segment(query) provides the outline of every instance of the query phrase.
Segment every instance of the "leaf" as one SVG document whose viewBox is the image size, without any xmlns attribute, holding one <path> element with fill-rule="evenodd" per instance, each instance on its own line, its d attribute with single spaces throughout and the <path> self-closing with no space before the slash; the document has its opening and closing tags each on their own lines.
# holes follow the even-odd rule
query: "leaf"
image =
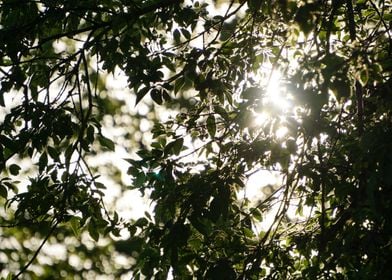
<svg viewBox="0 0 392 280">
<path fill-rule="evenodd" d="M 145 87 L 143 88 L 136 93 L 136 99 L 135 106 L 139 103 L 148 92 L 150 89 L 150 87 Z"/>
<path fill-rule="evenodd" d="M 11 174 L 15 176 L 18 175 L 21 168 L 20 166 L 15 164 L 11 164 L 9 167 L 9 170 Z"/>
<path fill-rule="evenodd" d="M 72 230 L 75 236 L 78 237 L 80 236 L 80 229 L 81 225 L 80 222 L 80 218 L 74 216 L 74 217 L 71 218 L 69 222 Z"/>
<path fill-rule="evenodd" d="M 364 69 L 360 71 L 359 80 L 362 86 L 365 86 L 368 82 L 369 78 L 369 74 L 367 68 Z"/>
<path fill-rule="evenodd" d="M 183 138 L 180 138 L 178 139 L 173 142 L 173 146 L 172 148 L 175 155 L 178 155 L 181 151 L 183 146 L 184 140 Z"/>
<path fill-rule="evenodd" d="M 56 182 L 57 181 L 58 171 L 59 170 L 55 169 L 50 173 L 50 176 L 53 182 Z"/>
<path fill-rule="evenodd" d="M 39 171 L 41 174 L 46 167 L 48 163 L 48 160 L 46 152 L 43 152 L 40 157 L 39 160 L 38 164 L 39 168 Z"/>
<path fill-rule="evenodd" d="M 94 141 L 94 128 L 91 124 L 90 126 L 88 126 L 86 133 L 86 139 L 88 142 L 89 143 L 93 143 Z"/>
<path fill-rule="evenodd" d="M 162 93 L 163 99 L 167 102 L 171 101 L 171 98 L 169 94 L 166 90 L 163 90 Z"/>
<path fill-rule="evenodd" d="M 192 238 L 188 240 L 188 244 L 191 249 L 195 251 L 199 250 L 202 246 L 203 244 L 202 240 L 199 238 L 195 237 L 193 238 Z"/>
<path fill-rule="evenodd" d="M 287 149 L 290 154 L 295 154 L 297 150 L 297 145 L 295 140 L 291 138 L 286 141 L 286 145 Z"/>
<path fill-rule="evenodd" d="M 147 179 L 145 174 L 143 172 L 139 172 L 141 173 L 138 173 L 134 181 L 134 184 L 136 188 L 142 187 L 146 180 Z"/>
<path fill-rule="evenodd" d="M 93 240 L 97 242 L 99 239 L 99 232 L 98 232 L 96 224 L 91 220 L 88 225 L 88 230 L 89 234 Z"/>
<path fill-rule="evenodd" d="M 211 201 L 210 208 L 210 215 L 211 219 L 213 222 L 217 222 L 217 221 L 222 214 L 223 207 L 222 205 L 222 201 L 218 196 Z"/>
<path fill-rule="evenodd" d="M 149 223 L 147 219 L 143 217 L 140 218 L 136 221 L 135 222 L 133 225 L 137 227 L 142 228 L 148 225 Z"/>
<path fill-rule="evenodd" d="M 119 240 L 114 243 L 115 250 L 121 253 L 126 254 L 130 256 L 132 256 L 132 253 L 136 252 L 140 252 L 140 251 L 142 248 L 143 243 L 143 239 L 139 237 L 133 237 L 133 238 L 126 240 Z"/>
<path fill-rule="evenodd" d="M 214 111 L 220 115 L 224 120 L 228 120 L 229 118 L 228 114 L 224 108 L 220 106 L 216 105 L 214 107 Z"/>
<path fill-rule="evenodd" d="M 50 146 L 47 146 L 47 150 L 50 157 L 57 162 L 60 160 L 59 157 L 60 152 L 56 149 Z"/>
<path fill-rule="evenodd" d="M 314 22 L 313 24 L 314 18 L 313 14 L 314 6 L 315 5 L 309 4 L 305 4 L 299 8 L 296 14 L 295 19 L 301 30 L 302 31 L 306 34 L 308 34 L 312 31 L 314 27 Z"/>
<path fill-rule="evenodd" d="M 214 138 L 216 131 L 216 123 L 214 115 L 209 115 L 207 119 L 207 128 L 209 135 L 213 138 Z"/>
<path fill-rule="evenodd" d="M 185 84 L 185 80 L 184 77 L 182 77 L 178 78 L 175 82 L 174 87 L 174 93 L 176 94 L 183 88 Z"/>
<path fill-rule="evenodd" d="M 261 7 L 261 5 L 262 1 L 258 0 L 247 0 L 248 7 L 250 8 L 251 12 L 253 12 L 253 13 L 258 11 Z"/>
<path fill-rule="evenodd" d="M 339 79 L 341 78 L 334 80 L 331 85 L 331 89 L 333 92 L 338 102 L 342 102 L 351 96 L 352 89 L 351 88 L 351 84 L 347 78 Z"/>
<path fill-rule="evenodd" d="M 177 29 L 176 28 L 173 32 L 173 36 L 174 40 L 177 44 L 181 42 L 180 38 L 181 36 L 180 31 Z"/>
<path fill-rule="evenodd" d="M 3 135 L 0 135 L 0 143 L 6 147 L 7 148 L 14 152 L 16 152 L 18 150 L 18 146 L 15 141 L 14 141 L 7 137 Z"/>
<path fill-rule="evenodd" d="M 191 34 L 187 29 L 183 28 L 182 27 L 181 32 L 183 35 L 187 40 L 191 39 Z"/>
<path fill-rule="evenodd" d="M 172 232 L 175 238 L 174 240 L 175 242 L 175 246 L 183 246 L 187 245 L 187 242 L 191 234 L 190 228 L 189 224 L 183 225 L 185 224 L 178 223 L 176 224 L 175 224 L 172 230 L 174 231 Z"/>
<path fill-rule="evenodd" d="M 115 146 L 114 142 L 110 139 L 105 137 L 106 136 L 100 135 L 98 137 L 99 142 L 102 146 L 107 148 L 107 149 L 111 151 L 115 151 Z"/>
<path fill-rule="evenodd" d="M 160 105 L 162 105 L 163 101 L 162 99 L 162 95 L 161 91 L 157 90 L 158 89 L 153 89 L 152 91 L 151 89 L 150 95 L 154 102 Z"/>
<path fill-rule="evenodd" d="M 205 236 L 209 236 L 212 230 L 211 222 L 205 218 L 199 218 L 196 216 L 190 216 L 189 218 L 190 222 L 195 229 L 203 235 Z"/>
<path fill-rule="evenodd" d="M 4 97 L 4 93 L 1 89 L 0 94 L 0 106 L 5 107 Z"/>
<path fill-rule="evenodd" d="M 183 138 L 179 138 L 175 140 L 169 143 L 168 143 L 164 149 L 164 153 L 167 154 L 173 154 L 177 155 L 181 152 L 183 145 L 184 140 Z"/>
<path fill-rule="evenodd" d="M 97 189 L 106 189 L 106 187 L 103 183 L 97 182 L 94 183 Z"/>
<path fill-rule="evenodd" d="M 254 101 L 255 100 L 260 99 L 262 91 L 260 88 L 256 87 L 252 87 L 245 89 L 242 93 L 241 97 L 246 100 L 250 100 Z"/>
<path fill-rule="evenodd" d="M 5 185 L 0 184 L 0 196 L 6 199 L 7 199 L 8 193 L 7 189 L 3 186 Z"/>
<path fill-rule="evenodd" d="M 208 270 L 206 274 L 206 279 L 216 280 L 220 279 L 231 280 L 237 279 L 237 276 L 235 271 L 227 260 L 222 259 L 218 261 L 215 265 Z"/>
<path fill-rule="evenodd" d="M 65 151 L 66 166 L 67 165 L 71 164 L 70 163 L 71 158 L 74 151 L 73 145 L 69 145 Z"/>
</svg>

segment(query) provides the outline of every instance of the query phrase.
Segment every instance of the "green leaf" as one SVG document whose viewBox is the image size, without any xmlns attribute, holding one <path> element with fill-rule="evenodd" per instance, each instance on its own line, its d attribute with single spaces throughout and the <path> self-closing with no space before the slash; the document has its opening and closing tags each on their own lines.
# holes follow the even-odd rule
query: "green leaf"
<svg viewBox="0 0 392 280">
<path fill-rule="evenodd" d="M 38 164 L 39 168 L 39 172 L 42 173 L 46 167 L 48 163 L 48 160 L 46 152 L 43 152 L 40 157 L 39 160 Z"/>
<path fill-rule="evenodd" d="M 164 153 L 167 154 L 173 154 L 177 155 L 181 152 L 183 145 L 184 140 L 183 138 L 179 138 L 173 141 L 168 143 L 164 149 Z"/>
<path fill-rule="evenodd" d="M 91 124 L 90 126 L 88 126 L 86 133 L 86 139 L 88 142 L 89 143 L 93 143 L 94 141 L 94 128 Z"/>
<path fill-rule="evenodd" d="M 191 34 L 187 29 L 183 28 L 182 27 L 181 32 L 183 35 L 187 40 L 191 39 Z"/>
<path fill-rule="evenodd" d="M 151 97 L 155 103 L 160 104 L 158 105 L 162 105 L 163 101 L 162 98 L 162 94 L 160 90 L 154 89 L 150 92 Z"/>
<path fill-rule="evenodd" d="M 248 88 L 243 91 L 241 97 L 246 100 L 251 100 L 253 101 L 261 98 L 262 90 L 260 88 L 256 87 L 250 87 L 252 88 Z"/>
<path fill-rule="evenodd" d="M 126 254 L 130 256 L 135 252 L 140 252 L 141 248 L 142 250 L 143 243 L 143 239 L 138 237 L 132 237 L 131 239 L 125 240 L 119 240 L 114 243 L 115 249 L 117 251 L 121 253 Z"/>
<path fill-rule="evenodd" d="M 191 216 L 189 219 L 193 227 L 204 236 L 209 236 L 212 230 L 212 226 L 210 220 L 209 220 L 205 218 L 199 218 L 195 216 Z"/>
<path fill-rule="evenodd" d="M 10 150 L 14 152 L 17 152 L 18 148 L 18 146 L 15 141 L 14 141 L 7 137 L 3 135 L 0 135 L 0 143 Z"/>
<path fill-rule="evenodd" d="M 22 168 L 18 165 L 16 164 L 12 164 L 9 166 L 9 170 L 11 174 L 15 176 L 19 174 L 19 172 L 21 169 Z"/>
<path fill-rule="evenodd" d="M 143 88 L 137 92 L 136 96 L 136 100 L 135 105 L 137 105 L 149 91 L 150 89 L 150 87 L 145 87 Z"/>
<path fill-rule="evenodd" d="M 214 111 L 220 115 L 224 120 L 228 120 L 229 118 L 228 114 L 224 108 L 220 106 L 216 105 L 214 107 Z"/>
<path fill-rule="evenodd" d="M 203 243 L 201 239 L 196 237 L 194 238 L 192 238 L 188 240 L 188 244 L 192 250 L 197 251 L 201 248 L 202 248 Z"/>
<path fill-rule="evenodd" d="M 212 114 L 208 116 L 207 121 L 207 128 L 209 135 L 213 138 L 214 138 L 216 131 L 216 123 L 214 115 L 212 115 Z"/>
<path fill-rule="evenodd" d="M 367 68 L 360 70 L 359 80 L 362 86 L 365 86 L 368 82 L 369 78 L 369 74 Z"/>
<path fill-rule="evenodd" d="M 257 12 L 261 7 L 261 5 L 262 1 L 258 0 L 247 0 L 247 2 L 248 6 L 252 13 L 253 12 Z"/>
<path fill-rule="evenodd" d="M 137 227 L 143 228 L 149 224 L 148 220 L 144 217 L 140 218 L 136 221 L 135 222 L 133 225 Z"/>
<path fill-rule="evenodd" d="M 291 154 L 295 154 L 297 150 L 297 145 L 295 140 L 293 139 L 288 139 L 286 142 L 286 146 L 289 153 Z"/>
<path fill-rule="evenodd" d="M 47 146 L 47 150 L 50 157 L 57 162 L 61 159 L 59 159 L 60 152 L 56 149 L 50 146 Z"/>
<path fill-rule="evenodd" d="M 0 196 L 6 199 L 7 199 L 8 193 L 6 186 L 5 188 L 1 183 L 0 185 Z"/>
<path fill-rule="evenodd" d="M 250 209 L 253 218 L 259 222 L 262 222 L 263 221 L 263 217 L 261 211 L 257 208 L 251 208 L 251 211 Z"/>
<path fill-rule="evenodd" d="M 98 182 L 94 182 L 95 185 L 97 189 L 106 189 L 106 186 L 102 183 Z"/>
<path fill-rule="evenodd" d="M 65 150 L 65 154 L 66 164 L 69 165 L 70 163 L 71 158 L 74 151 L 74 149 L 73 145 L 68 145 L 67 149 Z"/>
<path fill-rule="evenodd" d="M 185 79 L 182 77 L 178 78 L 175 82 L 174 89 L 174 93 L 176 94 L 180 91 L 181 91 L 185 84 Z"/>
<path fill-rule="evenodd" d="M 347 98 L 351 96 L 352 91 L 351 84 L 347 78 L 339 78 L 335 80 L 334 80 L 331 85 L 331 89 L 333 92 L 338 102 L 344 102 Z"/>
<path fill-rule="evenodd" d="M 183 146 L 184 140 L 183 138 L 178 138 L 180 139 L 176 139 L 173 143 L 173 147 L 172 148 L 175 155 L 179 155 L 179 154 L 181 151 Z"/>
<path fill-rule="evenodd" d="M 143 185 L 145 182 L 147 178 L 145 174 L 143 172 L 139 172 L 141 173 L 138 173 L 134 181 L 134 183 L 135 187 L 139 188 L 139 187 L 143 186 Z"/>
<path fill-rule="evenodd" d="M 176 28 L 173 32 L 173 36 L 174 40 L 177 44 L 181 42 L 180 38 L 181 36 L 180 31 L 177 29 Z"/>
<path fill-rule="evenodd" d="M 93 240 L 97 242 L 99 239 L 99 233 L 97 228 L 96 223 L 91 220 L 88 225 L 88 230 L 89 234 Z"/>
<path fill-rule="evenodd" d="M 102 144 L 102 146 L 107 148 L 108 150 L 113 151 L 115 150 L 115 146 L 114 142 L 110 139 L 105 137 L 106 136 L 100 135 L 99 134 L 98 139 L 101 146 Z"/>
<path fill-rule="evenodd" d="M 210 216 L 212 221 L 215 222 L 217 221 L 222 214 L 223 207 L 222 205 L 222 201 L 218 196 L 211 201 L 210 208 Z"/>
<path fill-rule="evenodd" d="M 162 96 L 164 100 L 164 101 L 168 102 L 171 101 L 171 98 L 169 94 L 166 90 L 162 90 L 162 92 L 161 90 Z"/>
<path fill-rule="evenodd" d="M 305 4 L 299 8 L 295 17 L 295 21 L 297 22 L 300 28 L 305 34 L 309 34 L 313 29 L 315 25 L 314 24 L 314 17 L 313 12 L 314 8 L 314 4 Z"/>
<path fill-rule="evenodd" d="M 21 182 L 17 181 L 10 181 L 10 178 L 6 178 L 2 180 L 3 184 L 4 185 L 10 190 L 11 190 L 15 193 L 19 192 L 18 191 L 18 189 L 16 185 L 17 184 Z"/>
<path fill-rule="evenodd" d="M 80 222 L 80 218 L 74 216 L 74 217 L 71 218 L 69 222 L 73 233 L 74 233 L 75 236 L 79 238 L 80 236 L 80 232 L 81 232 L 80 230 L 81 226 Z"/>
<path fill-rule="evenodd" d="M 216 264 L 209 269 L 206 274 L 206 279 L 216 280 L 220 279 L 231 280 L 237 279 L 237 276 L 235 271 L 227 260 L 219 260 Z"/>
<path fill-rule="evenodd" d="M 4 97 L 4 93 L 1 89 L 0 91 L 0 106 L 5 107 Z"/>
</svg>

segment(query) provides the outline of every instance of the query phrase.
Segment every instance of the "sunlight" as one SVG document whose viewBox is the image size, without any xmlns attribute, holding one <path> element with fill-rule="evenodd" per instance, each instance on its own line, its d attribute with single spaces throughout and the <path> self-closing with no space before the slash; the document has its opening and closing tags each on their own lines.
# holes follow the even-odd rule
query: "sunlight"
<svg viewBox="0 0 392 280">
<path fill-rule="evenodd" d="M 262 125 L 266 123 L 266 122 L 269 118 L 268 114 L 264 113 L 256 113 L 255 121 L 254 119 L 255 124 L 260 125 Z"/>
<path fill-rule="evenodd" d="M 292 97 L 287 91 L 286 87 L 282 84 L 283 74 L 275 69 L 268 79 L 269 80 L 265 85 L 266 90 L 263 96 L 262 111 L 255 113 L 255 125 L 263 125 L 269 120 L 273 117 L 283 117 L 292 107 Z M 278 138 L 284 136 L 287 131 L 285 127 L 276 132 L 279 134 Z"/>
<path fill-rule="evenodd" d="M 288 128 L 283 126 L 282 126 L 278 128 L 276 132 L 276 137 L 279 139 L 284 137 L 288 132 Z"/>
<path fill-rule="evenodd" d="M 285 111 L 290 108 L 290 101 L 286 92 L 281 83 L 282 77 L 283 79 L 282 74 L 278 71 L 274 71 L 271 76 L 268 83 L 266 92 L 266 96 L 267 102 L 276 106 L 283 111 Z"/>
</svg>

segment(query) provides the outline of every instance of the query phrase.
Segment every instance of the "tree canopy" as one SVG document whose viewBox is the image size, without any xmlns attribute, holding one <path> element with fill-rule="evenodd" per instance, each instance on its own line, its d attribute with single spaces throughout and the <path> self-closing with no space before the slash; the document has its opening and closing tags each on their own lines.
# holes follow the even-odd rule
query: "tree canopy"
<svg viewBox="0 0 392 280">
<path fill-rule="evenodd" d="M 0 205 L 0 266 L 2 279 L 163 279 L 390 279 L 392 275 L 392 64 L 391 2 L 383 0 L 288 0 L 270 1 L 248 0 L 66 0 L 3 0 L 0 4 Z M 126 218 L 117 207 L 116 200 L 107 200 L 117 190 L 121 195 L 136 189 L 147 198 L 151 210 L 139 217 Z M 256 195 L 249 195 L 249 179 L 255 175 L 261 188 Z M 269 175 L 278 179 L 272 184 L 263 184 Z M 128 166 L 122 170 L 115 154 Z M 126 79 L 126 87 L 112 78 Z M 128 206 L 135 201 L 130 196 Z"/>
</svg>

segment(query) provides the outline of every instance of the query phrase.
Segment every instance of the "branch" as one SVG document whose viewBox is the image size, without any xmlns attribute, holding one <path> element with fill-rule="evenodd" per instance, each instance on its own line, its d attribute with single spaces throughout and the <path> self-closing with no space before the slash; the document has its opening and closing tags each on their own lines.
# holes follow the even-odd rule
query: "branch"
<svg viewBox="0 0 392 280">
<path fill-rule="evenodd" d="M 57 220 L 55 224 L 52 227 L 49 232 L 44 239 L 30 260 L 12 279 L 13 280 L 15 280 L 19 278 L 28 268 L 34 261 L 37 257 L 43 247 L 46 243 L 49 238 L 53 233 L 57 227 L 60 222 L 60 220 Z M 56 219 L 54 218 L 53 218 L 52 222 Z"/>
<path fill-rule="evenodd" d="M 350 36 L 351 41 L 354 41 L 356 38 L 356 29 L 355 24 L 353 7 L 352 0 L 347 0 L 346 5 L 347 3 L 347 10 L 348 24 Z"/>
<path fill-rule="evenodd" d="M 330 15 L 328 19 L 328 25 L 326 33 L 326 52 L 329 53 L 330 51 L 330 38 L 334 19 L 339 7 L 341 6 L 340 0 L 332 0 L 332 10 Z"/>
</svg>

